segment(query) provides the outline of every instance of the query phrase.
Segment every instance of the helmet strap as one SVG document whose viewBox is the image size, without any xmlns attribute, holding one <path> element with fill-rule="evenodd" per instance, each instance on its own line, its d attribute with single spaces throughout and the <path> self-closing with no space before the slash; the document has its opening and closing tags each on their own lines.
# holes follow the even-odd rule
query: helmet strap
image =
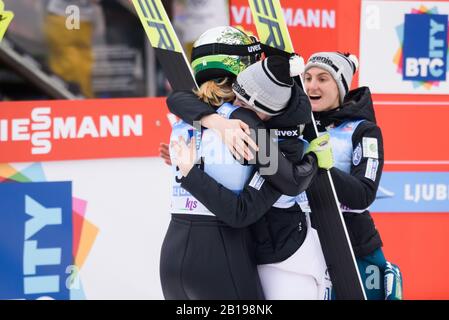
<svg viewBox="0 0 449 320">
<path fill-rule="evenodd" d="M 203 45 L 193 48 L 192 52 L 191 61 L 193 61 L 197 59 L 205 56 L 223 54 L 227 55 L 244 56 L 256 56 L 261 54 L 262 50 L 261 46 L 259 42 L 255 42 L 247 45 L 234 45 L 218 43 L 207 44 Z"/>
</svg>

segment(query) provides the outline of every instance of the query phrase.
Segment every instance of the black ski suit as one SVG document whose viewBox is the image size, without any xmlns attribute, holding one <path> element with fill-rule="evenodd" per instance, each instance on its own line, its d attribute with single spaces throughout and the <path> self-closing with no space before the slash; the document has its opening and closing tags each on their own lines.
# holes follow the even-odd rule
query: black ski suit
<svg viewBox="0 0 449 320">
<path fill-rule="evenodd" d="M 344 218 L 356 258 L 364 257 L 382 246 L 380 235 L 368 210 L 363 210 L 371 205 L 375 199 L 381 176 L 384 162 L 384 154 L 382 134 L 380 129 L 377 125 L 370 91 L 366 86 L 351 91 L 347 94 L 341 107 L 327 112 L 315 112 L 314 116 L 318 124 L 318 131 L 323 132 L 331 126 L 336 127 L 344 122 L 349 121 L 365 120 L 358 125 L 352 136 L 352 144 L 355 152 L 358 145 L 363 146 L 363 140 L 367 138 L 376 139 L 378 152 L 378 164 L 374 181 L 367 177 L 367 167 L 370 157 L 362 156 L 358 164 L 351 163 L 350 173 L 346 173 L 334 166 L 330 171 L 339 202 L 352 209 L 364 211 L 362 212 L 343 212 Z M 305 137 L 311 136 L 312 127 L 307 125 L 304 133 Z M 312 216 L 312 226 L 313 224 L 313 213 Z"/>
</svg>

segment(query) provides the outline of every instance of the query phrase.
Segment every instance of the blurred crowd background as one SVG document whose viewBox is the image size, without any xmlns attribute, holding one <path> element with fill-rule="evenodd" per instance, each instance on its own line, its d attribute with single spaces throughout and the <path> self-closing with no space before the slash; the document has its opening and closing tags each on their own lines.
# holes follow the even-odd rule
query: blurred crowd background
<svg viewBox="0 0 449 320">
<path fill-rule="evenodd" d="M 128 97 L 165 96 L 170 87 L 158 65 L 153 50 L 149 44 L 130 0 L 3 0 L 6 9 L 14 12 L 15 17 L 0 45 L 0 101 L 16 100 L 41 100 L 61 98 L 103 98 Z M 164 0 L 164 5 L 186 50 L 189 51 L 194 40 L 205 30 L 214 26 L 229 24 L 228 0 Z M 79 12 L 79 25 L 73 20 Z"/>
</svg>

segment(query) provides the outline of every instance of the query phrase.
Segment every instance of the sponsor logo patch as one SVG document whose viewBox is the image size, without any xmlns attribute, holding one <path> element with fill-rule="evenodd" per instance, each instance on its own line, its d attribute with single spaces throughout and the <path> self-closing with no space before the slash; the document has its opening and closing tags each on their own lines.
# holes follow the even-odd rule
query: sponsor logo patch
<svg viewBox="0 0 449 320">
<path fill-rule="evenodd" d="M 378 142 L 377 138 L 365 137 L 362 139 L 363 149 L 363 155 L 364 157 L 378 159 Z"/>
<path fill-rule="evenodd" d="M 377 180 L 376 179 L 379 162 L 377 159 L 369 158 L 368 161 L 365 173 L 365 177 L 373 181 Z"/>
<path fill-rule="evenodd" d="M 249 184 L 249 186 L 250 186 L 257 190 L 261 190 L 260 189 L 265 181 L 265 179 L 256 171 L 253 176 Z"/>
<path fill-rule="evenodd" d="M 362 157 L 362 148 L 360 142 L 354 150 L 353 153 L 353 159 L 352 157 L 353 165 L 355 166 L 359 165 Z"/>
</svg>

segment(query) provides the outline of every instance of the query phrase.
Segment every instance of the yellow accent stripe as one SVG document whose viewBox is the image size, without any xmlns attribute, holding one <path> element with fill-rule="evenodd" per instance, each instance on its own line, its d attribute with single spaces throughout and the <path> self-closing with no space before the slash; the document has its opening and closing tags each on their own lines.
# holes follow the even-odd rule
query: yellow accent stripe
<svg viewBox="0 0 449 320">
<path fill-rule="evenodd" d="M 277 48 L 290 53 L 294 53 L 293 45 L 285 21 L 280 2 L 277 0 L 249 0 L 249 4 L 253 15 L 255 25 L 261 42 L 269 46 Z"/>
<path fill-rule="evenodd" d="M 3 38 L 5 33 L 6 33 L 7 29 L 14 17 L 14 13 L 10 11 L 4 11 L 4 4 L 2 0 L 0 0 L 0 42 Z"/>
<path fill-rule="evenodd" d="M 182 53 L 183 51 L 182 47 L 177 37 L 170 21 L 161 0 L 132 0 L 133 3 L 139 17 L 148 37 L 152 46 L 158 48 Z"/>
</svg>

